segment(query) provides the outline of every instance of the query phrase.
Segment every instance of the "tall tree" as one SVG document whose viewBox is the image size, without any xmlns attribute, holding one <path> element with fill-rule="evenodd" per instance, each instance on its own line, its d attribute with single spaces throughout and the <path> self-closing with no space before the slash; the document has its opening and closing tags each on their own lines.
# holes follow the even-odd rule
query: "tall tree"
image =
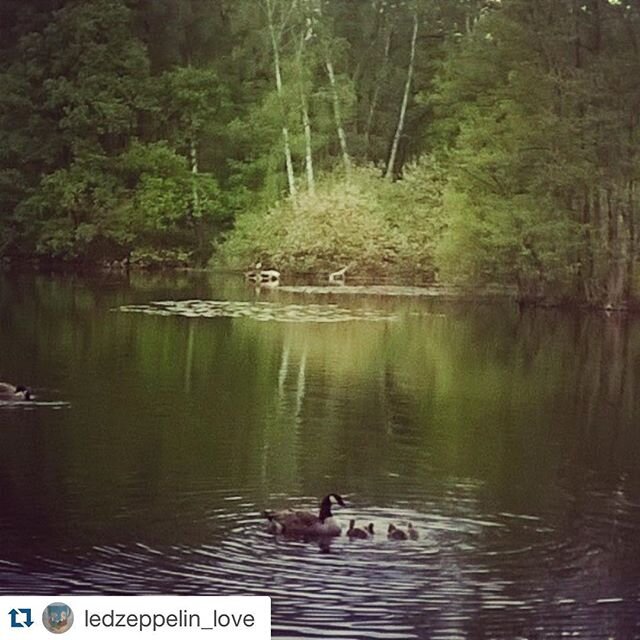
<svg viewBox="0 0 640 640">
<path fill-rule="evenodd" d="M 400 139 L 403 133 L 408 103 L 413 80 L 419 22 L 417 3 L 416 5 L 413 17 L 413 27 L 411 39 L 411 46 L 406 79 L 397 125 L 393 139 L 385 173 L 385 177 L 389 180 L 393 179 L 396 166 L 396 160 Z"/>
<path fill-rule="evenodd" d="M 309 110 L 307 71 L 305 62 L 306 43 L 314 38 L 313 19 L 306 0 L 302 0 L 301 20 L 300 22 L 296 55 L 296 66 L 297 84 L 304 136 L 305 158 L 305 167 L 307 182 L 307 187 L 310 193 L 315 193 L 315 177 L 313 163 L 312 131 Z"/>
<path fill-rule="evenodd" d="M 290 4 L 280 17 L 280 22 L 276 24 L 277 17 L 275 11 L 277 0 L 264 0 L 266 9 L 269 35 L 272 48 L 275 82 L 281 110 L 282 122 L 282 139 L 290 197 L 295 197 L 297 193 L 293 164 L 290 138 L 285 105 L 282 75 L 282 68 L 280 60 L 280 45 L 283 31 L 286 27 L 290 13 L 295 6 L 295 0 L 291 0 Z M 281 5 L 285 0 L 280 0 Z"/>
<path fill-rule="evenodd" d="M 318 1 L 317 8 L 313 7 L 321 21 L 319 38 L 322 51 L 322 56 L 329 80 L 335 126 L 339 142 L 344 169 L 347 176 L 349 176 L 351 168 L 351 159 L 349 154 L 341 104 L 331 52 L 331 46 L 334 41 L 331 26 L 327 21 L 327 17 L 322 13 L 322 3 Z"/>
<path fill-rule="evenodd" d="M 640 85 L 632 80 L 640 71 L 637 46 L 640 23 L 636 5 L 594 0 L 584 4 L 570 0 L 507 0 L 485 12 L 443 76 L 444 109 L 457 121 L 458 131 L 456 155 L 457 177 L 449 201 L 453 215 L 449 238 L 452 259 L 475 274 L 516 283 L 526 298 L 557 294 L 581 298 L 593 304 L 617 308 L 627 305 L 637 256 L 638 198 L 637 194 L 638 164 L 636 158 Z"/>
</svg>

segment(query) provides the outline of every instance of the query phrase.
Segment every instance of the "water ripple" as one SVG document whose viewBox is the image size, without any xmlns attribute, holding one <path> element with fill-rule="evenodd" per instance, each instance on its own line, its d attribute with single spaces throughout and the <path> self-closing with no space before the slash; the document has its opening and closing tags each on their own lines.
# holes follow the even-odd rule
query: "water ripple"
<svg viewBox="0 0 640 640">
<path fill-rule="evenodd" d="M 30 574 L 11 562 L 0 562 L 1 574 L 12 573 L 12 583 L 32 589 L 46 583 L 47 589 L 85 592 L 271 595 L 273 599 L 273 638 L 302 638 L 325 637 L 393 640 L 404 638 L 526 637 L 536 623 L 539 634 L 557 638 L 568 631 L 584 638 L 598 638 L 612 615 L 629 634 L 637 632 L 638 583 L 624 585 L 611 579 L 611 551 L 602 546 L 590 548 L 570 540 L 538 514 L 477 512 L 470 499 L 447 510 L 428 497 L 429 509 L 368 506 L 341 510 L 339 518 L 344 523 L 355 517 L 360 523 L 373 522 L 378 533 L 370 540 L 335 539 L 329 547 L 270 536 L 251 496 L 222 492 L 227 508 L 202 522 L 211 527 L 210 542 L 156 546 L 146 543 L 102 545 L 69 559 L 40 559 L 40 569 Z M 410 521 L 420 531 L 419 541 L 388 541 L 385 534 L 388 522 L 405 525 Z M 594 530 L 605 525 L 603 496 L 595 495 Z M 281 498 L 275 502 L 310 507 L 313 501 Z M 629 502 L 617 508 L 621 520 L 637 507 Z M 469 497 L 470 487 L 449 487 L 446 492 Z M 626 523 L 640 535 L 637 519 Z M 362 502 L 355 495 L 350 504 Z"/>
</svg>

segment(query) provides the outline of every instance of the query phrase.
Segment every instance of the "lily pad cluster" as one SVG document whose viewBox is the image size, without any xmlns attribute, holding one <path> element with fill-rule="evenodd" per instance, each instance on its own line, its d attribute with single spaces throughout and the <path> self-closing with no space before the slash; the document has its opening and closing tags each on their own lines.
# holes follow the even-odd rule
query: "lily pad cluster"
<svg viewBox="0 0 640 640">
<path fill-rule="evenodd" d="M 391 321 L 397 317 L 381 310 L 371 309 L 351 309 L 340 307 L 335 304 L 282 304 L 270 302 L 197 300 L 183 300 L 181 301 L 157 301 L 144 304 L 121 306 L 118 311 L 165 316 L 179 316 L 195 318 L 247 318 L 264 322 L 319 323 L 330 323 L 356 321 Z"/>
</svg>

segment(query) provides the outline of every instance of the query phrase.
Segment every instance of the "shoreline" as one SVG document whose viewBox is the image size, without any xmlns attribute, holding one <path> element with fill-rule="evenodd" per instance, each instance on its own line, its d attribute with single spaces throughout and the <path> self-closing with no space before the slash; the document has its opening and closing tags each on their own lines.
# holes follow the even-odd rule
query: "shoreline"
<svg viewBox="0 0 640 640">
<path fill-rule="evenodd" d="M 562 309 L 570 311 L 595 311 L 613 315 L 636 314 L 640 312 L 640 301 L 632 300 L 626 305 L 617 307 L 590 303 L 583 300 L 555 297 L 524 298 L 519 296 L 516 286 L 496 283 L 485 285 L 462 285 L 422 282 L 416 277 L 389 276 L 381 277 L 354 276 L 352 284 L 327 284 L 318 281 L 322 274 L 314 273 L 291 273 L 284 275 L 285 283 L 278 286 L 266 286 L 257 288 L 295 294 L 314 295 L 339 295 L 426 299 L 453 302 L 474 302 L 511 301 L 521 309 Z M 132 274 L 151 275 L 187 273 L 216 275 L 243 278 L 245 272 L 236 268 L 163 265 L 144 266 L 130 265 L 104 265 L 89 262 L 45 261 L 36 258 L 20 259 L 5 258 L 0 261 L 0 271 L 7 273 L 14 271 L 23 273 L 93 275 L 114 275 L 128 277 Z"/>
</svg>

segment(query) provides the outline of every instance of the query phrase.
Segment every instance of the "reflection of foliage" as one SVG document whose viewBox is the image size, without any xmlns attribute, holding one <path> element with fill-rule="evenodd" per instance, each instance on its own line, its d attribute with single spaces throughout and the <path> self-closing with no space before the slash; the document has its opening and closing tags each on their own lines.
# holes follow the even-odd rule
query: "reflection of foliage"
<svg viewBox="0 0 640 640">
<path fill-rule="evenodd" d="M 3 357 L 38 371 L 66 397 L 73 398 L 73 411 L 47 417 L 54 428 L 38 431 L 42 447 L 16 448 L 3 459 L 3 470 L 19 496 L 33 490 L 33 478 L 23 470 L 44 451 L 47 463 L 39 469 L 37 489 L 28 506 L 46 524 L 47 545 L 69 544 L 69 521 L 79 523 L 74 540 L 101 540 L 104 545 L 136 545 L 144 535 L 145 544 L 170 547 L 178 536 L 190 548 L 228 537 L 231 523 L 241 518 L 253 529 L 257 509 L 282 496 L 316 496 L 334 487 L 352 495 L 351 507 L 417 511 L 468 560 L 460 532 L 472 530 L 475 549 L 515 544 L 522 550 L 523 540 L 566 540 L 587 514 L 589 542 L 606 539 L 603 572 L 634 549 L 635 538 L 626 525 L 634 507 L 633 490 L 638 480 L 638 373 L 634 363 L 640 353 L 640 334 L 634 324 L 591 315 L 577 316 L 545 312 L 519 314 L 514 307 L 441 305 L 412 299 L 340 298 L 340 305 L 403 316 L 401 322 L 310 325 L 111 313 L 106 310 L 137 300 L 172 298 L 189 301 L 212 287 L 227 300 L 248 299 L 247 290 L 211 275 L 185 274 L 149 278 L 136 274 L 122 286 L 69 278 L 5 279 L 0 286 L 4 331 L 0 337 Z M 262 292 L 259 300 L 285 305 L 327 301 L 280 292 Z M 542 516 L 543 522 L 509 525 L 503 516 L 522 513 Z M 528 574 L 533 585 L 555 570 L 543 562 Z M 60 485 L 79 487 L 60 504 Z M 513 567 L 498 562 L 496 576 Z M 598 486 L 597 493 L 590 491 L 585 476 Z M 243 495 L 243 503 L 225 500 Z"/>
</svg>

